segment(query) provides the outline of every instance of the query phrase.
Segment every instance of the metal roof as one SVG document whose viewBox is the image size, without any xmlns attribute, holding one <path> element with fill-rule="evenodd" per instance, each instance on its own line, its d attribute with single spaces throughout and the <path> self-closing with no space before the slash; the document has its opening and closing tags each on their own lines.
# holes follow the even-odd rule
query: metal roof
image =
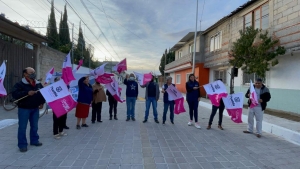
<svg viewBox="0 0 300 169">
<path fill-rule="evenodd" d="M 262 1 L 260 0 L 247 0 L 249 1 L 245 3 L 237 8 L 229 14 L 226 16 L 225 16 L 218 21 L 214 24 L 208 28 L 202 33 L 203 35 L 207 33 L 211 30 L 213 29 L 228 19 L 232 16 L 236 14 L 242 10 L 246 8 L 254 3 L 258 1 Z"/>
</svg>

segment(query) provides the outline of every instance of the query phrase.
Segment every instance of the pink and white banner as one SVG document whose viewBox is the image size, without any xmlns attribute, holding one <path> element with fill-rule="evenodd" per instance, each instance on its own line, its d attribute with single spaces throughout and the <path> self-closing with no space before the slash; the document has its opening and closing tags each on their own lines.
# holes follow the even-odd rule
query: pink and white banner
<svg viewBox="0 0 300 169">
<path fill-rule="evenodd" d="M 7 92 L 5 88 L 4 87 L 4 83 L 3 85 L 6 73 L 6 65 L 4 61 L 3 61 L 2 65 L 0 67 L 0 97 L 6 96 L 7 94 Z"/>
<path fill-rule="evenodd" d="M 49 83 L 53 75 L 54 71 L 54 67 L 53 67 L 47 72 L 46 77 L 44 85 L 45 83 L 45 85 Z"/>
<path fill-rule="evenodd" d="M 238 93 L 236 94 L 232 94 L 222 98 L 227 111 L 229 115 L 230 117 L 231 115 L 231 120 L 236 123 L 242 123 L 242 119 L 243 103 L 244 94 L 242 93 Z"/>
<path fill-rule="evenodd" d="M 103 64 L 90 72 L 90 75 L 95 76 L 96 79 L 97 77 L 103 75 L 105 72 L 105 67 L 107 63 L 105 63 Z"/>
<path fill-rule="evenodd" d="M 179 91 L 178 90 L 175 86 L 171 85 L 166 89 L 166 90 L 168 94 L 168 96 L 170 100 L 174 100 L 175 101 L 175 105 L 174 112 L 176 114 L 178 114 L 186 112 L 185 108 L 184 107 L 184 99 L 182 93 Z"/>
<path fill-rule="evenodd" d="M 250 97 L 249 97 L 251 101 L 250 108 L 253 108 L 259 105 L 257 94 L 254 88 L 254 86 L 252 82 L 252 80 L 250 80 Z"/>
<path fill-rule="evenodd" d="M 219 80 L 216 81 L 208 84 L 207 84 L 203 86 L 205 90 L 213 105 L 219 107 L 220 105 L 220 101 L 222 97 L 226 97 L 228 94 L 225 86 L 223 82 Z"/>
<path fill-rule="evenodd" d="M 135 75 L 140 85 L 142 85 L 142 86 L 146 84 L 152 80 L 152 73 L 143 74 L 141 73 L 134 72 Z"/>
<path fill-rule="evenodd" d="M 112 76 L 113 78 L 114 74 L 108 73 L 104 73 L 104 74 L 99 76 L 95 79 L 97 83 L 98 82 L 102 84 L 107 84 L 113 82 Z"/>
<path fill-rule="evenodd" d="M 65 83 L 65 84 L 69 85 L 72 80 L 75 80 L 75 78 L 73 74 L 71 61 L 70 54 L 70 52 L 66 57 L 64 62 L 63 63 L 62 71 L 62 75 L 61 77 Z"/>
<path fill-rule="evenodd" d="M 118 82 L 113 76 L 112 80 L 114 80 L 110 83 L 106 84 L 105 85 L 107 89 L 115 99 L 116 100 L 119 102 L 123 103 L 125 100 L 122 100 L 120 96 L 121 87 L 120 89 L 118 83 Z"/>
<path fill-rule="evenodd" d="M 76 107 L 77 103 L 72 97 L 69 92 L 67 87 L 63 80 L 58 81 L 44 88 L 40 89 L 41 94 L 42 94 L 46 101 L 53 111 L 57 117 L 59 117 L 69 112 L 74 108 Z"/>
<path fill-rule="evenodd" d="M 83 59 L 79 60 L 79 62 L 76 68 L 74 70 L 73 68 L 73 73 L 77 73 L 75 72 L 81 67 L 83 63 Z"/>
<path fill-rule="evenodd" d="M 127 65 L 126 58 L 120 62 L 115 66 L 114 65 L 113 70 L 118 72 L 119 74 L 124 71 L 127 70 Z"/>
</svg>

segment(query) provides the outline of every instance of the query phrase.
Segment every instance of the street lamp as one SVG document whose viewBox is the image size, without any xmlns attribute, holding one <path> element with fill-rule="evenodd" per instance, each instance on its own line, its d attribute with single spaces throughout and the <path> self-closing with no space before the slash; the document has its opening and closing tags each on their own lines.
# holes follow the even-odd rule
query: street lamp
<svg viewBox="0 0 300 169">
<path fill-rule="evenodd" d="M 196 46 L 196 42 L 197 32 L 197 28 L 198 14 L 198 0 L 197 0 L 196 13 L 196 25 L 194 37 L 194 48 L 193 46 L 194 50 L 193 53 L 192 68 L 192 72 L 194 75 L 195 71 L 195 60 Z"/>
</svg>

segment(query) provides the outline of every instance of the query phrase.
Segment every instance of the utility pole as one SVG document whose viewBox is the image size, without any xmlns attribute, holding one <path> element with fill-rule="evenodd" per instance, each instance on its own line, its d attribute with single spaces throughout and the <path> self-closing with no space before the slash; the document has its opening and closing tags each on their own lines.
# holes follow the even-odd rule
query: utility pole
<svg viewBox="0 0 300 169">
<path fill-rule="evenodd" d="M 198 0 L 197 1 L 196 16 L 196 25 L 194 37 L 194 48 L 193 46 L 194 49 L 192 63 L 193 64 L 192 67 L 192 72 L 194 75 L 195 71 L 195 60 L 196 46 L 197 31 L 198 16 Z"/>
<path fill-rule="evenodd" d="M 71 48 L 72 53 L 71 58 L 72 56 L 72 71 L 74 68 L 74 22 L 72 25 L 72 50 Z"/>
<path fill-rule="evenodd" d="M 166 60 L 167 54 L 167 50 L 165 51 L 164 64 L 164 80 L 166 80 L 165 74 Z"/>
</svg>

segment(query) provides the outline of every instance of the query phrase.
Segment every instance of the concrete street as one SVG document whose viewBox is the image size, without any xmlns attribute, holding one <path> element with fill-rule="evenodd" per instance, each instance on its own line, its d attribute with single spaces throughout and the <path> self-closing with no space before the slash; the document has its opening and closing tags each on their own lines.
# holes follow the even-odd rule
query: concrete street
<svg viewBox="0 0 300 169">
<path fill-rule="evenodd" d="M 295 169 L 300 168 L 300 146 L 288 142 L 271 134 L 264 133 L 262 138 L 258 138 L 254 135 L 250 134 L 244 134 L 242 131 L 246 129 L 246 124 L 235 124 L 225 116 L 223 126 L 225 130 L 221 131 L 217 127 L 218 116 L 216 115 L 211 131 L 206 129 L 210 113 L 210 109 L 199 107 L 199 118 L 202 129 L 197 129 L 193 126 L 188 126 L 188 112 L 175 116 L 175 125 L 171 124 L 168 117 L 165 127 L 162 123 L 163 104 L 162 97 L 158 103 L 158 109 L 160 124 L 156 124 L 153 119 L 152 109 L 147 123 L 142 123 L 144 118 L 145 104 L 142 98 L 144 95 L 144 90 L 140 88 L 140 97 L 136 104 L 136 117 L 137 121 L 132 121 L 126 122 L 126 103 L 118 104 L 118 116 L 119 120 L 108 120 L 109 116 L 108 111 L 108 102 L 103 104 L 102 118 L 103 123 L 90 124 L 90 115 L 87 121 L 90 127 L 79 130 L 75 129 L 76 121 L 74 114 L 74 110 L 68 114 L 67 125 L 71 128 L 65 131 L 69 134 L 58 140 L 54 139 L 52 134 L 52 113 L 47 114 L 42 117 L 39 122 L 39 129 L 40 141 L 44 145 L 40 147 L 29 146 L 27 153 L 20 153 L 17 144 L 17 131 L 18 125 L 16 124 L 0 129 L 0 169 L 21 168 L 77 168 L 120 169 L 193 169 L 228 168 Z M 16 109 L 10 112 L 5 112 L 1 107 L 0 120 L 7 119 L 17 119 Z M 121 94 L 125 96 L 125 90 Z M 188 111 L 188 107 L 186 103 L 186 110 Z"/>
</svg>

